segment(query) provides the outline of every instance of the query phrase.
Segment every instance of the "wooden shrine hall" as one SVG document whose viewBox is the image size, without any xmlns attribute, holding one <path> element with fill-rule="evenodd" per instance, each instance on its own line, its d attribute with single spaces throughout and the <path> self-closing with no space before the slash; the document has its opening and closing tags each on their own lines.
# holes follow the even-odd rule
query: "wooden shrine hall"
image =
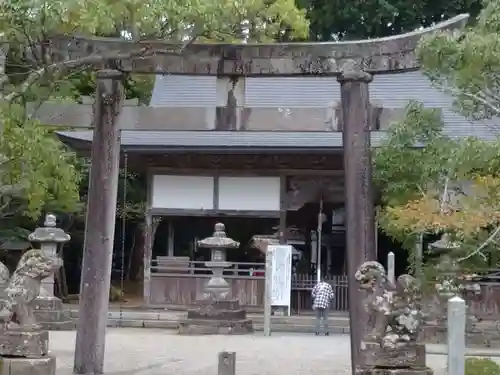
<svg viewBox="0 0 500 375">
<path fill-rule="evenodd" d="M 126 101 L 119 117 L 122 155 L 126 154 L 130 169 L 148 175 L 147 228 L 144 262 L 144 305 L 152 306 L 190 305 L 199 295 L 209 274 L 203 266 L 208 254 L 196 246 L 197 241 L 211 235 L 215 222 L 224 222 L 228 236 L 241 243 L 241 248 L 227 254 L 234 266 L 225 272 L 234 294 L 246 307 L 260 308 L 263 303 L 264 280 L 262 248 L 267 242 L 293 245 L 292 289 L 296 292 L 295 309 L 308 308 L 310 289 L 320 274 L 332 280 L 339 296 L 346 295 L 335 307 L 347 310 L 347 255 L 356 263 L 377 257 L 377 239 L 374 215 L 374 193 L 371 181 L 371 148 L 379 145 L 390 122 L 400 117 L 410 99 L 441 110 L 447 132 L 464 136 L 473 131 L 480 136 L 489 134 L 487 125 L 478 122 L 472 128 L 470 122 L 452 110 L 452 99 L 435 88 L 419 70 L 414 51 L 421 36 L 436 30 L 463 27 L 468 15 L 462 15 L 427 29 L 394 37 L 352 42 L 250 45 L 191 44 L 182 55 L 168 54 L 117 62 L 121 71 L 156 74 L 156 80 L 149 106 L 139 106 L 135 101 Z M 60 138 L 73 149 L 88 151 L 92 142 L 92 104 L 46 103 L 36 116 L 47 122 L 80 129 L 58 132 Z M 119 40 L 60 37 L 52 40 L 62 59 L 73 59 L 117 47 L 124 51 L 136 48 L 135 43 Z M 152 48 L 168 48 L 163 43 L 151 42 Z"/>
</svg>

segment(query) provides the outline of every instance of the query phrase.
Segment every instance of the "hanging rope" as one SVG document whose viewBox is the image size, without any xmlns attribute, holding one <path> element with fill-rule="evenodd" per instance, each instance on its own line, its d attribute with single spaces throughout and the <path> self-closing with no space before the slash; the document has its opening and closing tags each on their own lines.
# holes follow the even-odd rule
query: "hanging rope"
<svg viewBox="0 0 500 375">
<path fill-rule="evenodd" d="M 125 257 L 126 235 L 126 215 L 127 193 L 128 171 L 128 155 L 126 151 L 124 154 L 123 187 L 122 194 L 122 219 L 121 223 L 122 227 L 121 234 L 121 259 L 120 280 L 121 298 L 119 310 L 120 317 L 119 320 L 121 325 L 123 318 L 123 305 L 125 301 L 124 298 L 124 291 Z"/>
</svg>

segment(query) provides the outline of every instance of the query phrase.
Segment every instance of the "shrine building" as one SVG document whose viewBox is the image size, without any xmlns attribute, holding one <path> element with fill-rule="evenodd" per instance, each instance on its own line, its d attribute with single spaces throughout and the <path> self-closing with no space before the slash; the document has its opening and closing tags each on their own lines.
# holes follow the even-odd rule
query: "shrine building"
<svg viewBox="0 0 500 375">
<path fill-rule="evenodd" d="M 452 97 L 434 87 L 419 69 L 414 50 L 422 35 L 436 30 L 462 27 L 468 16 L 462 15 L 427 29 L 394 37 L 351 42 L 256 45 L 212 45 L 194 44 L 181 56 L 163 56 L 161 62 L 134 61 L 120 66 L 124 71 L 139 70 L 157 75 L 149 106 L 139 106 L 135 101 L 127 101 L 120 116 L 122 155 L 127 155 L 128 169 L 147 174 L 148 193 L 147 210 L 148 230 L 144 260 L 144 304 L 153 307 L 190 305 L 198 297 L 209 274 L 203 263 L 208 257 L 208 251 L 197 248 L 197 241 L 212 234 L 215 222 L 224 222 L 228 236 L 241 243 L 240 249 L 228 253 L 229 260 L 236 264 L 224 274 L 240 302 L 250 308 L 263 306 L 264 285 L 262 248 L 268 243 L 285 243 L 293 246 L 293 271 L 292 284 L 294 309 L 309 309 L 309 291 L 319 271 L 336 285 L 338 298 L 336 309 L 346 309 L 347 284 L 345 254 L 345 212 L 344 167 L 343 123 L 340 116 L 341 86 L 337 76 L 343 61 L 354 60 L 374 78 L 369 84 L 371 147 L 379 146 L 390 123 L 401 117 L 408 102 L 414 100 L 441 111 L 446 133 L 452 137 L 471 136 L 493 138 L 488 123 L 469 120 L 452 110 Z M 92 104 L 47 104 L 42 107 L 40 117 L 56 124 L 72 126 L 79 129 L 57 132 L 64 143 L 77 150 L 89 151 L 92 140 Z M 89 47 L 80 43 L 69 49 L 72 58 L 88 52 Z M 380 259 L 385 259 L 387 249 L 377 241 Z M 94 41 L 94 48 L 102 48 L 108 41 Z"/>
</svg>

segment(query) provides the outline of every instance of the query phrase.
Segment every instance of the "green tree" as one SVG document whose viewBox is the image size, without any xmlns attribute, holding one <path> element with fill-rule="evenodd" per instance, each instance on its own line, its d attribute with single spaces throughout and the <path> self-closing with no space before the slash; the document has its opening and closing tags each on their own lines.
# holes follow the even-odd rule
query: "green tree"
<svg viewBox="0 0 500 375">
<path fill-rule="evenodd" d="M 486 0 L 476 23 L 462 32 L 457 31 L 453 32 L 440 31 L 423 39 L 418 52 L 424 71 L 438 87 L 453 94 L 455 99 L 456 109 L 468 117 L 479 119 L 487 119 L 500 116 L 500 41 L 498 37 L 500 30 L 500 0 Z"/>
<path fill-rule="evenodd" d="M 232 1 L 211 0 L 205 1 L 193 0 L 178 2 L 125 0 L 120 2 L 105 0 L 52 1 L 38 0 L 13 0 L 0 3 L 0 52 L 8 51 L 5 70 L 3 64 L 3 54 L 0 54 L 0 116 L 3 128 L 0 134 L 0 154 L 7 159 L 1 162 L 0 187 L 0 231 L 7 223 L 15 229 L 34 226 L 33 220 L 26 222 L 25 217 L 36 219 L 46 208 L 62 214 L 72 211 L 78 214 L 62 215 L 66 231 L 70 226 L 82 228 L 82 204 L 86 198 L 86 183 L 88 179 L 88 163 L 64 147 L 53 134 L 53 130 L 34 120 L 34 111 L 47 100 L 79 100 L 81 95 L 92 96 L 95 91 L 95 76 L 92 69 L 109 61 L 151 55 L 157 51 L 140 47 L 128 52 L 112 51 L 104 55 L 95 54 L 78 60 L 64 59 L 54 56 L 48 41 L 51 36 L 61 34 L 94 37 L 112 37 L 135 40 L 156 39 L 169 41 L 174 46 L 168 53 L 181 54 L 187 46 L 197 40 L 208 42 L 266 42 L 289 36 L 303 38 L 307 36 L 308 26 L 304 11 L 297 8 L 293 0 L 254 0 Z M 118 216 L 139 222 L 144 211 L 144 186 L 140 177 L 128 174 L 127 179 L 120 179 L 120 190 L 127 186 L 127 207 L 119 205 Z M 138 98 L 142 104 L 149 102 L 154 76 L 127 75 L 125 85 L 127 98 Z M 3 216 L 10 218 L 5 223 L 1 220 Z M 14 230 L 25 235 L 27 231 Z"/>
<path fill-rule="evenodd" d="M 109 60 L 124 59 L 130 56 L 144 55 L 145 51 L 139 47 L 135 50 L 124 54 L 119 51 L 103 56 L 93 56 L 77 61 L 68 61 L 56 64 L 52 64 L 50 45 L 46 42 L 53 34 L 69 34 L 91 36 L 111 36 L 136 40 L 157 39 L 180 43 L 178 48 L 169 52 L 181 54 L 186 46 L 196 40 L 206 41 L 243 42 L 247 41 L 258 42 L 273 41 L 283 35 L 302 38 L 308 34 L 308 23 L 305 18 L 305 11 L 297 9 L 294 0 L 276 0 L 271 2 L 262 0 L 226 1 L 221 0 L 176 2 L 126 0 L 122 2 L 89 0 L 75 1 L 61 0 L 48 2 L 44 0 L 14 0 L 0 4 L 0 27 L 2 31 L 0 42 L 9 43 L 10 50 L 9 80 L 2 77 L 0 81 L 4 92 L 7 80 L 15 85 L 9 88 L 19 96 L 21 90 L 23 95 L 31 88 L 34 81 L 53 87 L 57 81 L 56 91 L 67 85 L 69 70 L 74 77 L 70 82 L 79 90 L 85 91 L 93 86 L 93 77 L 85 75 L 77 82 L 82 70 Z M 147 87 L 151 87 L 151 78 L 142 76 L 128 77 L 127 86 L 129 97 L 134 96 L 147 101 Z M 64 76 L 64 86 L 60 83 Z M 149 49 L 148 54 L 156 53 Z M 70 94 L 74 94 L 75 90 L 70 90 Z M 141 87 L 134 92 L 134 87 Z M 26 85 L 19 87 L 20 82 Z"/>
<path fill-rule="evenodd" d="M 32 1 L 16 0 L 2 3 L 0 26 L 8 39 L 23 42 L 27 40 L 39 39 L 43 40 L 52 34 L 99 35 L 115 36 L 136 39 L 162 39 L 184 41 L 197 37 L 210 40 L 231 41 L 244 39 L 247 33 L 252 41 L 273 40 L 276 35 L 289 29 L 293 30 L 294 35 L 301 36 L 306 35 L 308 25 L 304 18 L 305 12 L 297 9 L 293 0 L 277 0 L 272 2 L 261 0 L 228 1 L 212 0 L 207 1 L 191 0 L 181 2 L 165 1 L 149 1 L 127 0 L 118 2 L 110 0 L 99 1 L 93 0 L 70 1 L 66 0 L 49 1 L 39 0 Z"/>
<path fill-rule="evenodd" d="M 420 27 L 426 27 L 462 13 L 470 13 L 473 18 L 479 13 L 481 6 L 481 0 L 458 0 L 443 2 L 428 0 L 409 1 L 405 0 L 390 0 L 380 1 L 374 0 L 345 2 L 337 0 L 297 0 L 299 6 L 307 10 L 307 15 L 310 22 L 310 39 L 319 41 L 364 39 L 394 35 L 415 30 Z"/>
<path fill-rule="evenodd" d="M 15 153 L 20 165 L 3 163 L 5 171 L 1 174 L 10 178 L 6 183 L 16 182 L 15 177 L 21 180 L 25 193 L 28 213 L 37 216 L 47 201 L 69 201 L 77 198 L 78 175 L 73 155 L 57 142 L 49 129 L 39 127 L 28 109 L 28 102 L 34 101 L 35 108 L 49 98 L 73 99 L 81 93 L 91 94 L 95 85 L 94 76 L 87 69 L 110 60 L 140 55 L 147 53 L 140 47 L 128 54 L 117 51 L 105 56 L 92 56 L 78 60 L 52 61 L 51 51 L 47 41 L 51 35 L 66 33 L 91 36 L 102 35 L 114 35 L 134 39 L 155 38 L 179 41 L 179 49 L 173 53 L 182 53 L 186 45 L 197 39 L 220 41 L 248 40 L 263 41 L 272 39 L 278 34 L 292 30 L 295 35 L 305 35 L 308 27 L 304 12 L 297 9 L 293 0 L 278 0 L 270 3 L 262 0 L 228 1 L 213 0 L 209 1 L 167 2 L 152 1 L 146 4 L 142 1 L 132 0 L 118 2 L 94 0 L 68 1 L 15 0 L 0 3 L 0 40 L 4 50 L 9 47 L 6 68 L 0 71 L 0 94 L 3 128 L 0 153 L 9 159 L 9 153 Z M 146 92 L 151 86 L 151 80 L 139 77 L 128 77 L 128 96 L 148 101 Z M 32 181 L 26 181 L 30 175 Z"/>
<path fill-rule="evenodd" d="M 492 141 L 485 141 L 473 137 L 465 139 L 452 139 L 443 135 L 441 119 L 419 105 L 410 107 L 405 118 L 391 127 L 388 140 L 375 154 L 376 174 L 384 196 L 385 205 L 381 212 L 381 224 L 388 233 L 401 240 L 411 238 L 414 233 L 447 233 L 462 244 L 455 253 L 457 262 L 469 269 L 489 265 L 497 266 L 499 250 L 497 242 L 500 231 L 500 141 L 495 133 L 498 129 L 492 124 Z M 454 97 L 456 110 L 471 119 L 492 120 L 498 119 L 500 112 L 499 80 L 500 64 L 500 44 L 498 40 L 500 0 L 486 1 L 475 24 L 462 32 L 451 32 L 441 31 L 422 40 L 418 51 L 423 70 L 437 87 L 449 93 Z M 410 146 L 419 144 L 424 147 L 416 148 Z M 400 143 L 410 147 L 402 149 Z"/>
<path fill-rule="evenodd" d="M 496 262 L 498 250 L 496 240 L 500 232 L 498 225 L 500 221 L 500 179 L 491 174 L 491 165 L 497 164 L 500 159 L 500 148 L 498 142 L 486 142 L 473 137 L 458 139 L 447 137 L 443 131 L 443 124 L 438 111 L 427 109 L 417 103 L 411 103 L 407 108 L 406 114 L 402 120 L 392 124 L 388 132 L 388 137 L 381 147 L 374 150 L 374 177 L 382 197 L 382 203 L 379 209 L 379 224 L 386 234 L 402 244 L 409 251 L 411 267 L 413 267 L 415 242 L 421 234 L 433 235 L 448 233 L 454 241 L 459 241 L 462 245 L 452 253 L 463 270 L 471 270 L 475 272 Z M 434 275 L 432 261 L 424 268 L 427 274 Z"/>
</svg>

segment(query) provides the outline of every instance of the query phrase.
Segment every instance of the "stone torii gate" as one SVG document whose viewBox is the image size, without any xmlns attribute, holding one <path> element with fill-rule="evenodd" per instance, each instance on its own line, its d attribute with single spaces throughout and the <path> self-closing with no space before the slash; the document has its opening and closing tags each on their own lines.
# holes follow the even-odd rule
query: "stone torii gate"
<svg viewBox="0 0 500 375">
<path fill-rule="evenodd" d="M 79 328 L 77 337 L 74 372 L 78 374 L 103 373 L 105 335 L 113 244 L 120 148 L 120 135 L 117 118 L 123 102 L 123 88 L 121 82 L 124 73 L 179 74 L 229 76 L 235 81 L 246 76 L 281 76 L 336 75 L 341 87 L 341 120 L 343 137 L 346 199 L 347 249 L 349 285 L 355 285 L 354 276 L 356 268 L 366 259 L 375 259 L 374 197 L 372 183 L 369 103 L 368 86 L 374 74 L 386 72 L 402 72 L 420 68 L 414 52 L 422 35 L 439 30 L 462 28 L 469 15 L 460 15 L 433 27 L 393 37 L 359 41 L 332 43 L 302 43 L 257 45 L 247 44 L 236 45 L 222 44 L 190 44 L 181 55 L 168 52 L 176 49 L 175 45 L 154 41 L 131 42 L 117 39 L 68 37 L 55 37 L 50 40 L 55 61 L 75 60 L 118 52 L 122 55 L 145 48 L 155 52 L 143 58 L 140 54 L 126 60 L 111 56 L 105 64 L 114 70 L 99 70 L 94 117 L 94 134 L 92 148 L 92 170 L 89 191 L 84 256 L 82 267 Z M 356 288 L 349 287 L 352 362 L 354 371 L 361 341 L 359 328 L 363 312 Z M 222 109 L 222 119 L 231 119 L 238 108 L 228 106 Z M 148 227 L 152 225 L 151 215 L 147 215 Z M 144 283 L 150 279 L 146 272 Z M 147 241 L 153 241 L 149 234 Z"/>
</svg>

